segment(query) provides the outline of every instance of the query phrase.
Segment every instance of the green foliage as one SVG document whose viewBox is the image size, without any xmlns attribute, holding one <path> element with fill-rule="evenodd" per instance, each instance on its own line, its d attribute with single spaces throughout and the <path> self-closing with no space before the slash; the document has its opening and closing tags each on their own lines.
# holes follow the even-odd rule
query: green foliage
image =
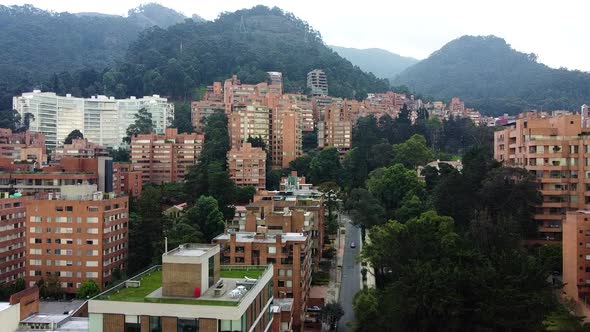
<svg viewBox="0 0 590 332">
<path fill-rule="evenodd" d="M 175 106 L 174 119 L 171 127 L 177 128 L 179 133 L 193 133 L 194 129 L 192 125 L 191 114 L 191 105 L 188 103 L 183 103 Z"/>
<path fill-rule="evenodd" d="M 39 289 L 39 296 L 42 298 L 46 298 L 50 299 L 57 300 L 63 297 L 64 293 L 63 289 L 61 287 L 61 282 L 59 276 L 53 274 L 52 275 L 48 275 L 45 279 L 41 278 L 36 283 Z"/>
<path fill-rule="evenodd" d="M 298 176 L 308 176 L 310 173 L 310 169 L 312 158 L 312 157 L 308 155 L 304 155 L 295 159 L 289 163 L 289 166 L 291 170 L 297 171 Z"/>
<path fill-rule="evenodd" d="M 88 299 L 93 297 L 97 295 L 101 292 L 100 288 L 96 283 L 94 280 L 85 280 L 79 288 L 77 293 L 76 296 L 78 299 Z"/>
<path fill-rule="evenodd" d="M 392 217 L 396 209 L 401 205 L 402 201 L 406 195 L 415 195 L 422 198 L 424 194 L 424 183 L 418 179 L 416 172 L 405 168 L 401 164 L 397 164 L 386 168 L 380 168 L 370 173 L 367 183 L 368 190 L 381 204 L 385 209 L 388 216 Z"/>
<path fill-rule="evenodd" d="M 64 141 L 64 144 L 71 144 L 73 139 L 83 139 L 84 137 L 84 136 L 80 130 L 76 129 L 74 130 L 68 134 Z"/>
<path fill-rule="evenodd" d="M 217 200 L 210 196 L 200 196 L 196 202 L 195 205 L 188 209 L 182 218 L 184 223 L 192 226 L 202 234 L 206 243 L 210 243 L 212 239 L 224 231 L 225 226 L 223 213 L 220 211 Z"/>
<path fill-rule="evenodd" d="M 11 131 L 16 131 L 20 125 L 20 117 L 19 113 L 15 110 L 9 109 L 0 109 L 0 128 L 7 128 L 13 130 Z"/>
<path fill-rule="evenodd" d="M 570 71 L 563 68 L 553 69 L 537 62 L 537 55 L 518 52 L 511 48 L 503 39 L 493 36 L 464 36 L 450 42 L 426 59 L 407 69 L 398 76 L 394 83 L 408 85 L 411 89 L 416 90 L 440 100 L 448 100 L 458 95 L 470 106 L 490 115 L 515 114 L 525 109 L 578 109 L 580 105 L 587 102 L 587 98 L 590 94 L 590 74 L 579 71 Z"/>
<path fill-rule="evenodd" d="M 330 326 L 332 326 L 336 324 L 344 314 L 344 311 L 341 305 L 337 302 L 330 302 L 325 304 L 320 313 L 320 320 Z"/>
<path fill-rule="evenodd" d="M 256 189 L 252 186 L 248 186 L 239 188 L 241 187 L 236 188 L 235 201 L 238 204 L 246 204 L 250 203 L 253 199 L 253 198 L 256 193 Z"/>
<path fill-rule="evenodd" d="M 158 261 L 163 250 L 163 227 L 162 222 L 163 218 L 160 206 L 161 199 L 161 195 L 160 191 L 152 186 L 145 186 L 142 190 L 140 197 L 137 200 L 137 210 L 133 212 L 130 208 L 129 227 L 129 262 L 128 269 L 131 274 L 147 267 Z"/>
<path fill-rule="evenodd" d="M 168 205 L 174 205 L 183 203 L 188 201 L 189 197 L 184 191 L 184 184 L 180 182 L 168 182 L 170 183 L 165 183 L 160 186 L 161 196 L 161 203 Z"/>
<path fill-rule="evenodd" d="M 410 169 L 416 169 L 417 166 L 426 164 L 434 158 L 434 154 L 427 146 L 427 142 L 424 136 L 415 134 L 404 142 L 393 146 L 393 163 L 401 164 Z"/>
<path fill-rule="evenodd" d="M 321 152 L 315 155 L 310 164 L 310 179 L 311 183 L 335 182 L 340 183 L 342 175 L 342 169 L 339 158 L 339 151 L 335 148 L 331 147 L 322 150 Z"/>
<path fill-rule="evenodd" d="M 183 218 L 181 221 L 166 226 L 165 233 L 168 240 L 168 246 L 169 250 L 177 247 L 182 244 L 187 243 L 204 243 L 205 239 L 203 235 L 199 230 L 198 226 L 193 224 L 188 224 L 189 220 Z"/>
<path fill-rule="evenodd" d="M 151 133 L 154 129 L 151 112 L 150 114 L 145 108 L 141 108 L 134 116 L 136 121 L 128 127 L 126 131 L 126 137 L 122 140 L 129 144 L 131 141 L 131 137 L 140 134 L 147 134 Z"/>
<path fill-rule="evenodd" d="M 368 191 L 362 188 L 354 188 L 349 194 L 345 202 L 345 209 L 349 214 L 354 224 L 359 225 L 367 229 L 369 229 L 376 225 L 383 224 L 386 220 L 385 215 L 385 211 L 376 198 Z"/>
<path fill-rule="evenodd" d="M 356 321 L 355 326 L 355 331 L 369 331 L 373 328 L 377 328 L 377 323 L 381 321 L 383 313 L 379 306 L 378 292 L 372 288 L 368 289 L 364 288 L 355 295 L 353 302 L 353 310 L 355 314 Z M 380 328 L 375 330 L 381 330 Z"/>
<path fill-rule="evenodd" d="M 26 283 L 24 279 L 25 278 L 19 277 L 14 282 L 7 285 L 6 283 L 0 283 L 0 301 L 8 302 L 10 298 L 10 296 L 25 289 L 26 287 Z"/>
<path fill-rule="evenodd" d="M 304 152 L 308 153 L 313 150 L 315 150 L 318 146 L 318 142 L 317 131 L 313 131 L 315 132 L 307 132 L 303 134 L 302 141 L 302 148 Z"/>
<path fill-rule="evenodd" d="M 120 147 L 116 149 L 112 148 L 108 148 L 108 152 L 110 157 L 112 157 L 114 162 L 123 162 L 125 163 L 130 162 L 130 150 L 128 149 L 122 148 Z"/>
</svg>

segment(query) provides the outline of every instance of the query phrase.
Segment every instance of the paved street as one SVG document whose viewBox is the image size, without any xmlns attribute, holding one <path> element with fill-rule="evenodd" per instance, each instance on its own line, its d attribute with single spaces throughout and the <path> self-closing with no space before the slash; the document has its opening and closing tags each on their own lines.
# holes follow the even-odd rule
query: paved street
<svg viewBox="0 0 590 332">
<path fill-rule="evenodd" d="M 353 307 L 352 307 L 354 295 L 360 290 L 361 276 L 360 269 L 360 265 L 356 260 L 360 252 L 360 229 L 352 225 L 348 216 L 342 215 L 342 222 L 346 228 L 346 240 L 344 248 L 344 255 L 342 267 L 342 281 L 340 290 L 339 301 L 343 308 L 345 313 L 341 320 L 339 321 L 337 331 L 351 331 L 345 324 L 349 321 L 353 321 L 354 319 Z M 356 243 L 356 248 L 350 248 L 350 244 L 352 242 Z"/>
</svg>

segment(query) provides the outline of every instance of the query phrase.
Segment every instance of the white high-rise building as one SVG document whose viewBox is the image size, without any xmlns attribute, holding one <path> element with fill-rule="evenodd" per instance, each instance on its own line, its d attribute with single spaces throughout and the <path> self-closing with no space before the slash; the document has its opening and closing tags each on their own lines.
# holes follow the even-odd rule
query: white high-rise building
<svg viewBox="0 0 590 332">
<path fill-rule="evenodd" d="M 26 113 L 31 113 L 34 117 L 30 124 L 29 130 L 43 133 L 46 137 L 46 147 L 53 148 L 62 145 L 64 140 L 70 132 L 76 129 L 80 130 L 88 140 L 106 147 L 118 147 L 126 135 L 126 130 L 135 120 L 135 115 L 140 109 L 144 108 L 151 114 L 155 132 L 162 135 L 166 127 L 170 126 L 174 117 L 174 105 L 158 95 L 146 96 L 139 98 L 118 99 L 101 95 L 88 98 L 80 98 L 69 95 L 59 96 L 52 92 L 43 92 L 37 90 L 13 97 L 13 107 L 22 117 Z"/>
<path fill-rule="evenodd" d="M 311 89 L 312 96 L 328 96 L 328 86 L 327 77 L 324 71 L 320 69 L 314 69 L 307 74 L 307 87 Z"/>
</svg>

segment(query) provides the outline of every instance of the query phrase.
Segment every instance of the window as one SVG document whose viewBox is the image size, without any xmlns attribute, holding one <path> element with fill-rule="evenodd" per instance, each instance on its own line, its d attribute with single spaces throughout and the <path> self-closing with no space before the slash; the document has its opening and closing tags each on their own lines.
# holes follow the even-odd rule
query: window
<svg viewBox="0 0 590 332">
<path fill-rule="evenodd" d="M 268 249 L 268 253 L 271 254 L 276 254 L 276 247 L 272 246 L 269 246 Z"/>
<path fill-rule="evenodd" d="M 161 332 L 162 330 L 161 322 L 161 318 L 159 317 L 150 316 L 149 319 L 149 325 L 150 323 L 149 331 L 152 332 Z"/>
<path fill-rule="evenodd" d="M 242 331 L 242 321 L 243 320 L 240 319 L 236 320 L 220 320 L 219 327 L 219 331 L 222 332 Z"/>
<path fill-rule="evenodd" d="M 199 331 L 199 327 L 198 320 L 196 319 L 188 319 L 178 318 L 177 329 L 178 332 L 197 332 Z"/>
<path fill-rule="evenodd" d="M 131 315 L 125 315 L 125 332 L 139 332 L 141 331 L 141 327 L 140 323 L 139 316 Z"/>
</svg>

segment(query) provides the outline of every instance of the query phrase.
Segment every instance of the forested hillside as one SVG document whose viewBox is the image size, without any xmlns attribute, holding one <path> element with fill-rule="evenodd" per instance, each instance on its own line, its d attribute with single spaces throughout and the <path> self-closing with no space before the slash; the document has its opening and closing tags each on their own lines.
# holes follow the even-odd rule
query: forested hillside
<svg viewBox="0 0 590 332">
<path fill-rule="evenodd" d="M 329 46 L 341 56 L 350 61 L 355 65 L 359 66 L 362 70 L 373 73 L 378 77 L 388 79 L 392 81 L 400 72 L 419 61 L 414 58 L 401 56 L 383 49 L 376 48 L 362 49 L 351 48 L 335 46 Z"/>
<path fill-rule="evenodd" d="M 387 90 L 388 82 L 365 72 L 339 56 L 324 44 L 319 33 L 311 28 L 307 23 L 279 9 L 260 6 L 231 13 L 223 13 L 213 22 L 189 19 L 165 29 L 155 26 L 141 32 L 138 24 L 127 24 L 137 12 L 148 13 L 143 6 L 131 13 L 130 17 L 77 15 L 42 11 L 30 6 L 17 7 L 0 7 L 0 30 L 9 32 L 0 36 L 0 109 L 10 108 L 12 95 L 35 88 L 81 96 L 103 93 L 120 97 L 158 93 L 179 100 L 187 100 L 195 96 L 198 88 L 237 73 L 245 84 L 266 80 L 266 71 L 282 71 L 286 91 L 305 91 L 307 71 L 320 67 L 327 72 L 331 95 L 350 98 L 364 98 L 367 92 Z"/>
<path fill-rule="evenodd" d="M 473 106 L 487 114 L 517 113 L 525 109 L 563 109 L 578 110 L 581 104 L 590 102 L 590 73 L 550 68 L 538 62 L 536 55 L 522 53 L 513 49 L 503 39 L 493 36 L 464 36 L 447 44 L 428 58 L 408 68 L 397 77 L 394 84 L 405 84 L 411 89 L 438 99 L 449 100 L 454 96 L 460 96 L 469 106 Z"/>
</svg>

